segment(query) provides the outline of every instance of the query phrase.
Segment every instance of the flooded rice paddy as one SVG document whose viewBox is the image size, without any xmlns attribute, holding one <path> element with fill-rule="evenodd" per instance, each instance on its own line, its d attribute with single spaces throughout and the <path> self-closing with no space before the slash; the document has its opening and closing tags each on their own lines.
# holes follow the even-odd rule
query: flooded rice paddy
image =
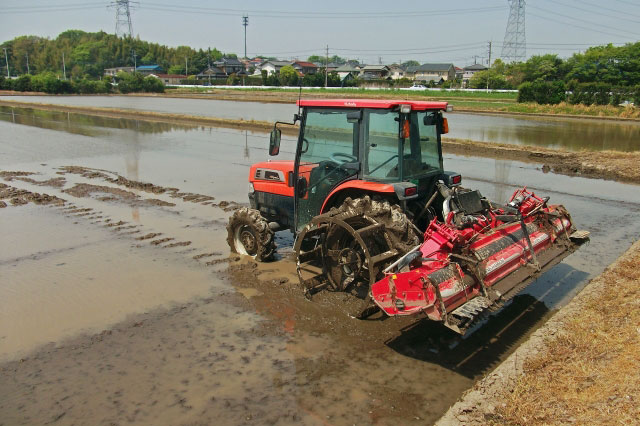
<svg viewBox="0 0 640 426">
<path fill-rule="evenodd" d="M 453 100 L 454 112 L 448 114 L 451 132 L 448 136 L 452 138 L 468 139 L 485 142 L 492 142 L 557 148 L 575 151 L 584 150 L 640 151 L 640 121 L 616 121 L 580 118 L 486 115 L 455 112 L 455 102 Z M 290 121 L 297 109 L 296 105 L 255 102 L 238 102 L 222 100 L 127 96 L 3 96 L 2 99 L 41 103 L 139 110 L 233 119 L 272 121 Z"/>
<path fill-rule="evenodd" d="M 592 242 L 543 276 L 463 341 L 437 325 L 406 320 L 359 321 L 346 316 L 344 294 L 321 293 L 308 302 L 297 285 L 294 263 L 290 259 L 291 233 L 278 233 L 278 261 L 259 265 L 228 253 L 225 224 L 233 209 L 247 204 L 247 175 L 250 164 L 267 159 L 267 134 L 221 129 L 90 117 L 81 115 L 14 109 L 11 117 L 4 108 L 0 125 L 0 183 L 30 193 L 44 193 L 64 199 L 66 203 L 16 205 L 8 198 L 0 217 L 0 424 L 84 423 L 101 424 L 429 424 L 438 418 L 476 378 L 504 359 L 530 333 L 635 241 L 640 233 L 640 193 L 637 186 L 544 173 L 534 165 L 501 160 L 445 156 L 446 168 L 462 173 L 465 186 L 477 188 L 487 197 L 503 201 L 522 184 L 568 207 L 579 227 L 592 231 Z M 280 156 L 292 159 L 295 140 L 284 137 Z"/>
</svg>

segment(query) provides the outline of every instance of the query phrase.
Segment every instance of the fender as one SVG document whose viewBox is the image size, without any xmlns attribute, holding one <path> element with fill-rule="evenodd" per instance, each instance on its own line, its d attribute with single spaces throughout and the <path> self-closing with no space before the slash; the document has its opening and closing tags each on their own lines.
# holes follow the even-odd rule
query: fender
<svg viewBox="0 0 640 426">
<path fill-rule="evenodd" d="M 376 193 L 395 194 L 395 189 L 393 185 L 383 183 L 359 180 L 350 180 L 340 184 L 329 193 L 322 206 L 320 213 L 324 213 L 328 206 L 331 202 L 335 195 L 345 190 L 352 189 L 358 189 L 363 191 Z"/>
</svg>

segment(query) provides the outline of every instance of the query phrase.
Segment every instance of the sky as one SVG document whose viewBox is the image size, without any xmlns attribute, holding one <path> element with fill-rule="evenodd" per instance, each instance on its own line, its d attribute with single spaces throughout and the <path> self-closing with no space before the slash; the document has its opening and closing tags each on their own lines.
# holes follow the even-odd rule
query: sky
<svg viewBox="0 0 640 426">
<path fill-rule="evenodd" d="M 311 55 L 324 55 L 328 46 L 329 54 L 359 60 L 365 63 L 396 63 L 412 60 L 420 62 L 451 62 L 458 66 L 488 62 L 490 41 L 492 59 L 500 57 L 509 15 L 509 0 L 460 0 L 453 2 L 406 0 L 397 3 L 388 1 L 340 0 L 305 1 L 279 0 L 275 1 L 249 0 L 238 2 L 207 0 L 183 0 L 179 2 L 165 0 L 131 1 L 133 34 L 141 39 L 174 47 L 182 45 L 205 49 L 209 47 L 244 56 L 244 34 L 242 15 L 250 16 L 247 31 L 247 56 L 265 55 L 288 59 L 305 59 Z M 593 45 L 612 43 L 619 45 L 640 40 L 640 0 L 527 0 L 526 5 L 526 27 L 527 56 L 550 53 L 566 58 Z M 21 35 L 34 35 L 52 38 L 69 29 L 115 33 L 116 9 L 107 7 L 116 0 L 0 0 L 0 43 Z"/>
</svg>

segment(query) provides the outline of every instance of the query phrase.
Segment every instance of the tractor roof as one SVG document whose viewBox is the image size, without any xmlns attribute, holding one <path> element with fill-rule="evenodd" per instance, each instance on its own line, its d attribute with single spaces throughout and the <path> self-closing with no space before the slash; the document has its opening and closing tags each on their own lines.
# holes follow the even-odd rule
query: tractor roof
<svg viewBox="0 0 640 426">
<path fill-rule="evenodd" d="M 297 102 L 297 106 L 306 107 L 321 107 L 344 108 L 369 108 L 390 109 L 402 104 L 408 104 L 412 106 L 412 110 L 446 110 L 448 102 L 419 101 L 401 100 L 358 99 L 357 99 L 302 99 Z"/>
</svg>

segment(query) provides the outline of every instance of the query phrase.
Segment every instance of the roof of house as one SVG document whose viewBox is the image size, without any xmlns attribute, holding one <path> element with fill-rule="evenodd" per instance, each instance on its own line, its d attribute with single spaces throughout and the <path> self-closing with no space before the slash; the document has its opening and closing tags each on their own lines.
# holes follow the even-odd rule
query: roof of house
<svg viewBox="0 0 640 426">
<path fill-rule="evenodd" d="M 152 73 L 154 74 L 150 74 L 159 78 L 168 78 L 181 79 L 185 79 L 189 76 L 185 75 L 174 74 L 170 74 Z"/>
<path fill-rule="evenodd" d="M 360 70 L 360 68 L 349 64 L 344 64 L 336 69 L 335 71 L 338 72 L 359 72 Z"/>
<path fill-rule="evenodd" d="M 204 76 L 220 74 L 225 74 L 222 70 L 216 67 L 213 67 L 211 66 L 209 67 L 197 75 L 200 76 Z"/>
<path fill-rule="evenodd" d="M 261 64 L 261 67 L 263 67 L 267 64 L 271 64 L 277 67 L 280 67 L 285 66 L 290 64 L 292 63 L 288 61 L 284 61 L 270 60 L 271 61 L 266 61 Z"/>
<path fill-rule="evenodd" d="M 241 61 L 236 58 L 232 58 L 224 57 L 219 60 L 214 62 L 215 64 L 232 65 L 236 65 L 240 66 L 244 65 Z"/>
<path fill-rule="evenodd" d="M 141 65 L 136 68 L 136 70 L 143 70 L 141 71 L 147 70 L 151 71 L 155 70 L 158 70 L 163 69 L 158 65 Z"/>
<path fill-rule="evenodd" d="M 295 61 L 293 62 L 294 66 L 296 64 L 302 67 L 311 68 L 317 68 L 317 64 L 316 66 L 314 63 L 303 61 Z"/>
<path fill-rule="evenodd" d="M 453 64 L 449 63 L 426 63 L 417 67 L 416 71 L 448 71 L 450 68 L 454 67 Z"/>
<path fill-rule="evenodd" d="M 464 70 L 469 71 L 478 71 L 485 70 L 489 69 L 485 66 L 481 64 L 474 64 L 466 67 L 464 67 Z"/>
<path fill-rule="evenodd" d="M 378 71 L 389 70 L 389 68 L 385 65 L 367 65 L 364 67 L 364 71 Z"/>
</svg>

